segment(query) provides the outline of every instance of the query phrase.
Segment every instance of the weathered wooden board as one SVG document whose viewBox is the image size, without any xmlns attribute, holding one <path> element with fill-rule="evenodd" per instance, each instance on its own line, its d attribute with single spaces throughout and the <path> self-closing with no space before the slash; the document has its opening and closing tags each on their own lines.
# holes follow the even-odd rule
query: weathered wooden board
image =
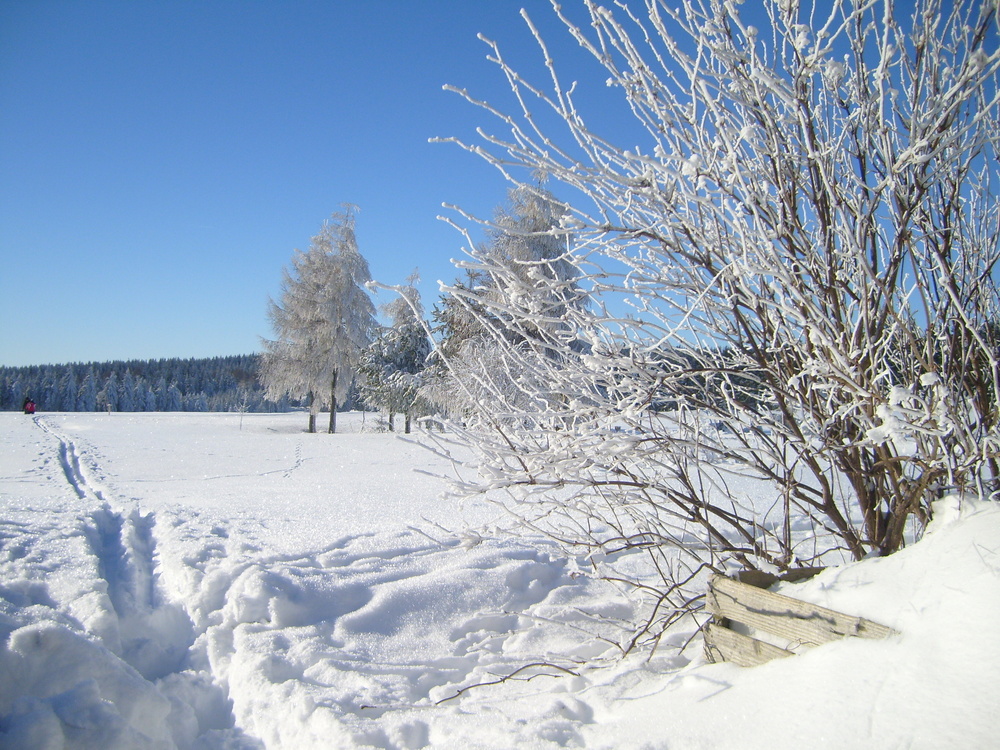
<svg viewBox="0 0 1000 750">
<path fill-rule="evenodd" d="M 726 630 L 725 621 L 735 621 L 756 630 L 771 634 L 787 644 L 787 649 L 778 648 L 778 656 L 788 655 L 803 647 L 814 646 L 847 637 L 883 638 L 895 633 L 892 629 L 863 618 L 845 614 L 779 594 L 722 576 L 712 578 L 706 600 L 706 608 L 717 620 L 708 630 Z M 735 632 L 736 638 L 715 632 L 710 636 L 706 635 L 706 649 L 710 658 L 718 657 L 750 666 L 775 657 L 759 658 L 772 652 L 760 641 Z M 711 652 L 712 647 L 719 652 L 713 656 Z"/>
<path fill-rule="evenodd" d="M 760 588 L 768 588 L 780 581 L 785 582 L 794 582 L 804 580 L 812 577 L 827 569 L 823 567 L 806 567 L 790 569 L 780 574 L 767 573 L 755 570 L 744 570 L 737 573 L 736 580 Z"/>
<path fill-rule="evenodd" d="M 716 623 L 709 623 L 703 631 L 706 657 L 711 662 L 731 662 L 746 667 L 757 666 L 777 658 L 793 656 L 792 652 L 736 632 Z"/>
</svg>

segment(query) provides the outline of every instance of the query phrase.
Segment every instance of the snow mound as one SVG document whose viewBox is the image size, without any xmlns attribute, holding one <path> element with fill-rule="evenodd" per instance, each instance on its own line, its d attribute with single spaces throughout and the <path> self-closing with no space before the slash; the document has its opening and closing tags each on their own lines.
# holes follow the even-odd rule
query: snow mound
<svg viewBox="0 0 1000 750">
<path fill-rule="evenodd" d="M 677 749 L 726 747 L 759 748 L 829 747 L 834 748 L 983 748 L 996 746 L 1000 723 L 990 691 L 982 689 L 1000 678 L 1000 645 L 995 636 L 995 623 L 1000 611 L 1000 507 L 995 503 L 976 503 L 950 498 L 922 541 L 893 555 L 831 569 L 806 582 L 776 586 L 780 593 L 888 625 L 900 634 L 883 641 L 848 639 L 816 648 L 800 656 L 745 670 L 729 664 L 699 665 L 653 687 L 645 680 L 641 693 L 622 691 L 611 724 L 594 734 L 602 740 L 588 747 L 615 747 L 612 727 L 632 734 L 630 745 Z M 656 715 L 655 726 L 642 719 Z"/>
</svg>

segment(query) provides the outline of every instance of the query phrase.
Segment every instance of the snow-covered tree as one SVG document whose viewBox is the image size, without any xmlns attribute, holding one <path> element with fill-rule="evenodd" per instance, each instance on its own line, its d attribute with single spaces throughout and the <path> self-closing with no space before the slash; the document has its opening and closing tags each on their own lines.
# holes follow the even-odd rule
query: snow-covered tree
<svg viewBox="0 0 1000 750">
<path fill-rule="evenodd" d="M 276 400 L 286 396 L 309 401 L 309 432 L 315 432 L 316 415 L 323 406 L 330 406 L 329 432 L 336 432 L 336 409 L 346 396 L 354 380 L 362 351 L 368 344 L 375 325 L 375 308 L 364 285 L 371 280 L 368 265 L 356 246 L 354 209 L 350 207 L 334 215 L 313 239 L 308 252 L 295 251 L 290 269 L 285 269 L 280 302 L 269 301 L 269 315 L 276 334 L 275 340 L 264 340 L 260 376 L 269 398 Z"/>
<path fill-rule="evenodd" d="M 94 412 L 97 408 L 97 386 L 96 377 L 92 364 L 87 370 L 79 390 L 78 401 L 77 400 L 79 411 Z"/>
<path fill-rule="evenodd" d="M 561 223 L 568 209 L 547 190 L 537 185 L 523 185 L 509 190 L 507 204 L 499 207 L 486 229 L 487 241 L 470 254 L 470 260 L 458 263 L 466 272 L 465 278 L 448 287 L 435 312 L 442 349 L 450 354 L 456 354 L 468 339 L 487 338 L 503 326 L 495 326 L 492 315 L 504 316 L 501 305 L 492 305 L 489 310 L 480 302 L 483 297 L 530 305 L 538 315 L 539 324 L 560 328 L 566 305 L 580 302 L 580 295 L 576 283 L 580 273 L 569 257 L 570 237 L 562 230 Z M 541 332 L 528 330 L 535 338 L 540 338 Z"/>
<path fill-rule="evenodd" d="M 141 379 L 137 386 L 137 397 L 138 409 L 144 411 L 155 411 L 159 410 L 156 392 L 145 379 Z"/>
<path fill-rule="evenodd" d="M 135 379 L 130 369 L 126 369 L 125 373 L 120 385 L 119 392 L 118 408 L 122 411 L 129 412 L 137 410 L 135 384 Z"/>
<path fill-rule="evenodd" d="M 256 379 L 258 354 L 200 359 L 170 359 L 117 361 L 100 363 L 51 365 L 43 367 L 0 367 L 0 409 L 20 409 L 23 398 L 13 395 L 23 388 L 48 410 L 89 411 L 107 408 L 109 393 L 113 408 L 121 409 L 119 398 L 126 373 L 130 373 L 133 384 L 132 410 L 159 410 L 182 411 L 184 402 L 197 404 L 195 396 L 204 390 L 209 397 L 209 408 L 216 410 L 228 410 L 245 401 L 239 388 L 245 387 L 255 391 L 251 400 L 254 409 L 270 410 L 287 408 L 282 402 L 269 403 L 260 398 L 262 391 Z M 173 383 L 177 397 L 168 397 L 168 383 Z M 74 395 L 73 380 L 80 383 Z"/>
<path fill-rule="evenodd" d="M 53 366 L 45 366 L 43 370 L 40 393 L 40 400 L 36 395 L 35 402 L 44 405 L 54 405 L 58 410 L 60 402 L 59 383 L 60 377 L 57 368 Z"/>
<path fill-rule="evenodd" d="M 461 93 L 498 119 L 501 130 L 466 146 L 512 177 L 542 173 L 573 197 L 573 211 L 559 225 L 575 237 L 569 262 L 588 271 L 577 283 L 590 294 L 590 304 L 548 314 L 509 290 L 501 295 L 457 291 L 505 329 L 494 366 L 528 370 L 522 399 L 478 398 L 465 436 L 478 448 L 479 479 L 470 479 L 465 491 L 510 490 L 512 511 L 528 524 L 610 565 L 608 553 L 641 551 L 662 578 L 645 633 L 690 607 L 698 572 L 738 566 L 787 568 L 817 561 L 832 546 L 852 557 L 893 552 L 928 519 L 934 499 L 956 490 L 988 498 L 1000 490 L 1000 337 L 997 270 L 1000 253 L 997 2 L 854 0 L 833 3 L 766 0 L 759 5 L 703 0 L 606 6 L 584 0 L 585 24 L 555 2 L 552 7 L 608 86 L 600 93 L 567 86 L 533 24 L 550 80 L 545 88 L 518 74 L 493 42 L 491 54 L 515 92 L 516 116 Z M 583 102 L 598 100 L 605 124 L 616 93 L 627 146 L 590 127 Z M 541 348 L 527 334 L 551 323 L 558 332 Z M 544 124 L 555 120 L 568 136 L 560 140 Z M 631 580 L 603 567 L 608 578 Z"/>
<path fill-rule="evenodd" d="M 58 405 L 54 405 L 55 409 L 62 411 L 76 411 L 77 407 L 78 385 L 75 368 L 71 366 L 66 368 L 65 372 L 61 376 L 59 380 Z"/>
<path fill-rule="evenodd" d="M 430 373 L 425 394 L 443 410 L 459 414 L 470 406 L 469 387 L 475 392 L 472 402 L 499 387 L 512 396 L 524 390 L 518 385 L 524 374 L 517 366 L 495 369 L 493 350 L 533 348 L 553 355 L 573 331 L 567 327 L 567 308 L 582 306 L 584 297 L 577 283 L 582 274 L 569 255 L 572 237 L 561 226 L 568 209 L 547 190 L 537 185 L 522 185 L 509 191 L 507 204 L 497 209 L 487 229 L 487 241 L 469 253 L 470 258 L 458 264 L 465 269 L 465 277 L 448 288 L 434 312 L 439 348 L 443 358 Z M 446 377 L 448 368 L 464 373 L 457 381 Z M 513 317 L 520 321 L 520 325 L 509 325 Z M 463 382 L 461 389 L 453 387 L 456 382 Z"/>
<path fill-rule="evenodd" d="M 155 388 L 152 388 L 157 407 L 161 411 L 170 411 L 167 407 L 168 401 L 168 383 L 165 375 L 161 374 L 156 380 Z"/>
<path fill-rule="evenodd" d="M 106 380 L 103 388 L 98 394 L 98 402 L 99 408 L 111 411 L 115 411 L 119 410 L 119 384 L 117 375 L 113 370 Z"/>
<path fill-rule="evenodd" d="M 379 330 L 371 344 L 363 352 L 360 364 L 360 396 L 365 403 L 388 414 L 390 430 L 394 429 L 394 415 L 401 412 L 405 419 L 405 432 L 410 433 L 412 419 L 425 410 L 425 403 L 421 395 L 422 380 L 420 374 L 426 367 L 431 345 L 422 317 L 422 309 L 416 285 L 420 279 L 415 271 L 407 281 L 406 286 L 398 288 L 400 296 L 381 307 L 390 320 L 390 325 Z"/>
<path fill-rule="evenodd" d="M 166 396 L 163 406 L 164 411 L 181 411 L 183 407 L 183 397 L 176 383 L 172 383 L 167 387 Z"/>
</svg>

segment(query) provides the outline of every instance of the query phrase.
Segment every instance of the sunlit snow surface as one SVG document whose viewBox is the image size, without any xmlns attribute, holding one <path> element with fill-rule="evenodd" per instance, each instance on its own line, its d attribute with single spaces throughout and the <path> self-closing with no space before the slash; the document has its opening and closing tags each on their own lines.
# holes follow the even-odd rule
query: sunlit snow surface
<svg viewBox="0 0 1000 750">
<path fill-rule="evenodd" d="M 342 416 L 340 435 L 304 434 L 304 415 L 175 414 L 0 414 L 0 632 L 0 748 L 192 748 L 603 748 L 996 748 L 1000 730 L 994 687 L 1000 683 L 1000 512 L 995 505 L 942 506 L 935 531 L 899 554 L 829 571 L 787 593 L 889 625 L 902 634 L 883 642 L 849 640 L 754 669 L 702 664 L 697 641 L 680 656 L 669 649 L 612 661 L 619 623 L 632 606 L 611 587 L 590 579 L 540 543 L 514 542 L 490 531 L 499 520 L 485 502 L 462 506 L 440 499 L 443 483 L 422 472 L 448 473 L 448 464 L 420 446 L 374 430 L 373 417 Z"/>
</svg>

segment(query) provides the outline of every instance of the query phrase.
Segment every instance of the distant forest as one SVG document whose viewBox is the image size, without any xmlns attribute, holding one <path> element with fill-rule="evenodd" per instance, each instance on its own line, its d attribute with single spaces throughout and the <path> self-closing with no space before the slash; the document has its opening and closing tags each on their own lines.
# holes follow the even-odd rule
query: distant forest
<svg viewBox="0 0 1000 750">
<path fill-rule="evenodd" d="M 274 412 L 287 410 L 299 404 L 286 400 L 276 403 L 265 399 L 257 375 L 260 356 L 253 354 L 199 359 L 172 359 L 117 361 L 113 362 L 16 367 L 0 367 L 0 410 L 20 410 L 26 397 L 33 398 L 40 411 L 218 411 Z"/>
</svg>

